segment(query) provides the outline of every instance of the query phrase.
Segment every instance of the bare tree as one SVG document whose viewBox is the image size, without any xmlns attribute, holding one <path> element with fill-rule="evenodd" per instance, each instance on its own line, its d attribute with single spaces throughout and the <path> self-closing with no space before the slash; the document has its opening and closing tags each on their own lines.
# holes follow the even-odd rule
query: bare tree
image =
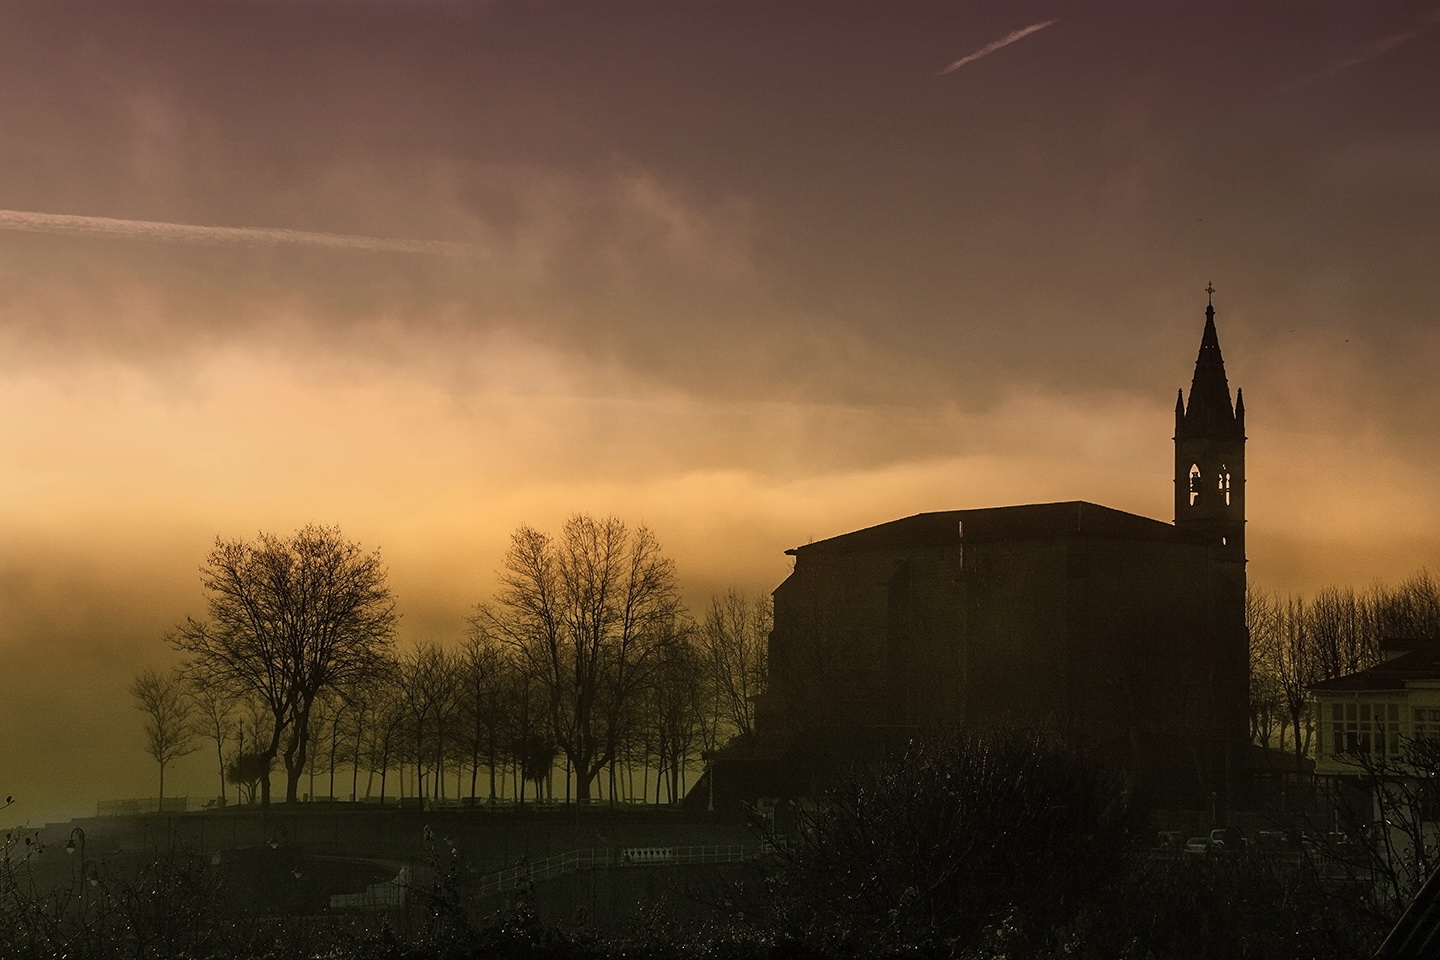
<svg viewBox="0 0 1440 960">
<path fill-rule="evenodd" d="M 308 757 L 311 709 L 322 691 L 361 682 L 374 671 L 391 644 L 397 616 L 378 552 L 364 553 L 358 545 L 344 539 L 338 528 L 308 525 L 286 540 L 263 532 L 254 541 L 218 539 L 201 572 L 209 610 L 208 620 L 189 619 L 168 637 L 170 643 L 185 654 L 192 678 L 254 695 L 266 705 L 271 719 L 270 742 L 258 748 L 269 766 L 283 747 L 287 802 L 296 802 L 299 781 Z M 270 802 L 269 778 L 262 782 L 262 802 Z"/>
<path fill-rule="evenodd" d="M 183 678 L 176 672 L 161 674 L 148 667 L 136 677 L 131 687 L 131 693 L 144 716 L 145 749 L 159 764 L 159 802 L 163 810 L 165 772 L 168 765 L 176 759 L 193 752 L 195 735 L 191 722 L 191 708 Z"/>
<path fill-rule="evenodd" d="M 517 762 L 520 785 L 520 799 L 523 804 L 524 782 L 533 782 L 535 786 L 535 795 L 537 800 L 542 800 L 547 798 L 558 749 L 546 735 L 533 733 L 520 739 L 513 747 Z"/>
<path fill-rule="evenodd" d="M 328 770 L 329 778 L 328 796 L 333 797 L 335 755 L 338 748 L 338 732 L 339 722 L 346 710 L 346 703 L 336 690 L 327 690 L 317 698 L 312 708 L 310 719 L 311 731 L 305 772 L 308 776 L 308 798 L 313 799 L 319 795 L 316 790 L 315 781 L 316 776 Z"/>
<path fill-rule="evenodd" d="M 193 712 L 193 728 L 196 734 L 214 741 L 216 752 L 215 756 L 220 784 L 219 800 L 223 806 L 227 801 L 226 784 L 227 780 L 225 746 L 237 734 L 238 720 L 235 712 L 237 697 L 233 691 L 221 685 L 189 682 L 187 692 Z"/>
<path fill-rule="evenodd" d="M 410 757 L 416 764 L 417 794 L 418 798 L 441 797 L 446 725 L 453 713 L 456 696 L 456 677 L 452 657 L 435 643 L 426 643 L 400 656 L 398 662 L 396 678 L 410 724 L 407 733 Z"/>
<path fill-rule="evenodd" d="M 702 655 L 682 631 L 662 647 L 641 700 L 643 712 L 640 719 L 649 756 L 656 761 L 656 801 L 658 804 L 663 783 L 670 803 L 679 803 L 684 787 L 684 774 L 699 742 L 705 708 L 703 690 L 704 680 Z"/>
<path fill-rule="evenodd" d="M 1305 603 L 1301 597 L 1291 596 L 1280 602 L 1277 608 L 1279 649 L 1277 661 L 1277 677 L 1283 693 L 1286 712 L 1293 736 L 1292 744 L 1298 769 L 1303 759 L 1309 752 L 1314 729 L 1314 721 L 1309 686 L 1321 678 L 1316 666 L 1316 659 L 1309 634 L 1309 620 Z"/>
<path fill-rule="evenodd" d="M 506 674 L 507 687 L 505 697 L 509 710 L 511 741 L 507 752 L 511 763 L 511 782 L 514 799 L 523 805 L 525 796 L 525 785 L 528 780 L 536 781 L 536 798 L 540 800 L 542 787 L 547 784 L 557 751 L 551 731 L 549 700 L 543 681 L 535 675 L 526 661 L 517 656 L 511 659 L 512 668 Z"/>
<path fill-rule="evenodd" d="M 1262 747 L 1269 748 L 1273 738 L 1282 741 L 1286 721 L 1285 692 L 1281 679 L 1282 637 L 1280 627 L 1280 604 L 1275 596 L 1252 585 L 1246 585 L 1246 624 L 1251 638 L 1250 655 L 1250 693 L 1249 700 L 1251 741 Z"/>
<path fill-rule="evenodd" d="M 327 793 L 332 800 L 336 798 L 335 783 L 337 762 L 343 759 L 342 751 L 349 752 L 349 742 L 346 735 L 350 731 L 346 722 L 352 710 L 352 700 L 346 689 L 333 693 L 333 706 L 329 713 L 329 730 L 326 738 L 329 749 L 328 768 L 329 780 Z"/>
<path fill-rule="evenodd" d="M 349 686 L 338 692 L 344 708 L 336 715 L 333 731 L 331 770 L 331 793 L 334 797 L 334 771 L 337 765 L 349 765 L 351 774 L 349 797 L 352 801 L 358 800 L 358 782 L 364 738 L 373 719 L 374 709 L 378 696 L 378 688 L 384 684 L 382 678 L 377 673 L 360 686 Z"/>
<path fill-rule="evenodd" d="M 365 688 L 370 698 L 369 707 L 370 720 L 363 735 L 359 753 L 368 770 L 366 796 L 369 796 L 376 773 L 380 777 L 379 796 L 382 804 L 386 796 L 389 768 L 400 754 L 407 712 L 397 679 L 399 666 L 392 661 L 390 668 L 379 674 L 375 680 Z"/>
<path fill-rule="evenodd" d="M 1440 639 L 1440 583 L 1427 571 L 1423 569 L 1393 588 L 1377 587 L 1371 592 L 1378 639 L 1402 638 L 1407 639 Z"/>
<path fill-rule="evenodd" d="M 1318 591 L 1308 605 L 1308 638 L 1317 679 L 1331 679 L 1357 672 L 1375 664 L 1379 659 L 1379 638 L 1374 631 L 1372 619 L 1367 608 L 1352 588 L 1328 587 Z"/>
<path fill-rule="evenodd" d="M 1338 756 L 1354 766 L 1357 774 L 1343 788 L 1337 780 L 1330 780 L 1332 807 L 1329 823 L 1312 825 L 1311 833 L 1329 864 L 1353 880 L 1364 880 L 1377 899 L 1396 908 L 1403 905 L 1440 864 L 1440 839 L 1435 828 L 1435 811 L 1440 808 L 1440 743 L 1429 737 L 1386 739 L 1383 733 L 1376 737 L 1350 738 Z"/>
<path fill-rule="evenodd" d="M 576 774 L 576 800 L 588 801 L 595 777 L 615 753 L 624 709 L 642 682 L 652 653 L 670 631 L 680 609 L 673 562 L 664 556 L 654 535 L 643 526 L 632 529 L 618 519 L 576 515 L 566 522 L 558 539 L 526 526 L 515 531 L 500 577 L 501 589 L 493 605 L 481 605 L 474 621 L 517 650 L 546 690 L 552 735 Z"/>
<path fill-rule="evenodd" d="M 470 798 L 472 805 L 476 799 L 479 770 L 482 764 L 488 771 L 488 799 L 493 804 L 497 798 L 497 772 L 507 755 L 506 745 L 513 719 L 510 715 L 513 704 L 507 695 L 513 686 L 508 675 L 517 668 L 500 641 L 473 623 L 460 652 L 458 670 L 462 683 L 460 693 L 460 711 L 471 771 Z"/>
<path fill-rule="evenodd" d="M 764 692 L 768 678 L 767 644 L 773 625 L 773 600 L 767 595 L 748 596 L 732 589 L 723 594 L 713 597 L 699 632 L 701 652 L 717 709 L 732 735 L 739 738 L 747 753 L 752 752 L 755 744 L 755 698 Z"/>
</svg>

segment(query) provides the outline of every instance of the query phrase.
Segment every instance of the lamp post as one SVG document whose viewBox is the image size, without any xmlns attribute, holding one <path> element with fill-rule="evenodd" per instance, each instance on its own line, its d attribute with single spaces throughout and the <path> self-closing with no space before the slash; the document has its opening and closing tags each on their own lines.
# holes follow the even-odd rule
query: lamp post
<svg viewBox="0 0 1440 960">
<path fill-rule="evenodd" d="M 707 801 L 707 812 L 713 813 L 715 809 L 714 800 L 715 756 L 715 750 L 703 750 L 702 757 L 706 764 L 706 776 L 708 796 Z"/>
<path fill-rule="evenodd" d="M 80 827 L 74 827 L 71 832 L 64 849 L 68 855 L 75 855 L 78 846 L 79 853 L 78 874 L 80 881 L 78 885 L 78 894 L 81 919 L 83 924 L 86 911 L 85 880 L 85 843 L 86 839 L 84 830 Z M 72 888 L 77 888 L 75 880 L 77 872 L 72 865 Z"/>
</svg>

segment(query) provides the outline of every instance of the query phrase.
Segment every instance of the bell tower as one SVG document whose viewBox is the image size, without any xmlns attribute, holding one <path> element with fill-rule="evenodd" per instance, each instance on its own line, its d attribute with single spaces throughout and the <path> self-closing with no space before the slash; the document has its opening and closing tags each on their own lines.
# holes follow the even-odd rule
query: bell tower
<svg viewBox="0 0 1440 960">
<path fill-rule="evenodd" d="M 1233 407 L 1214 320 L 1213 285 L 1207 285 L 1206 320 L 1187 402 L 1182 389 L 1176 403 L 1175 450 L 1175 525 L 1201 532 L 1211 539 L 1219 559 L 1245 563 L 1244 536 L 1245 532 L 1244 409 L 1242 393 L 1237 390 Z"/>
</svg>

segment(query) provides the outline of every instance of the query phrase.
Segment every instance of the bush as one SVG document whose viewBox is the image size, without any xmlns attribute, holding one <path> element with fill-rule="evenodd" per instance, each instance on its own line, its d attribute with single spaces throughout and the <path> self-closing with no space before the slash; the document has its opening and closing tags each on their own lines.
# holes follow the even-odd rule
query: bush
<svg viewBox="0 0 1440 960">
<path fill-rule="evenodd" d="M 1297 862 L 1259 852 L 1231 853 L 1201 858 L 1179 856 L 1145 860 L 1110 890 L 1103 908 L 1091 909 L 1075 924 L 1067 954 L 1080 960 L 1151 958 L 1158 960 L 1205 960 L 1216 957 L 1238 960 L 1355 960 L 1371 957 L 1389 926 L 1371 907 L 1362 888 L 1350 883 L 1326 884 L 1308 861 Z"/>
<path fill-rule="evenodd" d="M 943 947 L 945 952 L 994 949 L 999 935 L 1007 952 L 1049 949 L 1065 925 L 1096 899 L 1106 883 L 1125 874 L 1134 863 L 1133 824 L 1117 786 L 1074 751 L 1030 732 L 914 740 L 900 753 L 877 766 L 842 778 L 808 818 L 798 844 L 760 890 L 758 912 L 776 936 L 833 954 L 886 952 L 902 944 L 916 948 Z"/>
</svg>

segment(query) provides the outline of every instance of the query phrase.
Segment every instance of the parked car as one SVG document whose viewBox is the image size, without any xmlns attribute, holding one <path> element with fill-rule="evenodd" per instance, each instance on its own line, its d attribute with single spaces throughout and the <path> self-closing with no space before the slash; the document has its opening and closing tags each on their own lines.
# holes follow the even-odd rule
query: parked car
<svg viewBox="0 0 1440 960">
<path fill-rule="evenodd" d="M 1255 836 L 1253 845 L 1255 849 L 1267 853 L 1280 853 L 1288 851 L 1292 845 L 1283 832 L 1275 830 L 1261 830 Z"/>
<path fill-rule="evenodd" d="M 1200 836 L 1188 838 L 1184 846 L 1185 854 L 1204 855 L 1209 853 L 1211 848 L 1211 842 L 1208 837 Z"/>
</svg>

